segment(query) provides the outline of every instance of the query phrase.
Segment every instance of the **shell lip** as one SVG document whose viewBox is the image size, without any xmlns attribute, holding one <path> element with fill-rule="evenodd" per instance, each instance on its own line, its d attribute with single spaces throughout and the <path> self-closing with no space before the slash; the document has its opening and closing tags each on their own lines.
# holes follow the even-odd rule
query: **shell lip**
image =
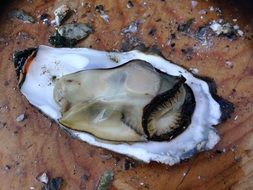
<svg viewBox="0 0 253 190">
<path fill-rule="evenodd" d="M 18 80 L 18 87 L 20 88 L 25 80 L 25 76 L 28 71 L 29 67 L 36 55 L 38 50 L 38 48 L 29 48 L 22 51 L 17 51 L 13 53 L 13 59 L 14 65 L 16 72 L 16 73 Z"/>
</svg>

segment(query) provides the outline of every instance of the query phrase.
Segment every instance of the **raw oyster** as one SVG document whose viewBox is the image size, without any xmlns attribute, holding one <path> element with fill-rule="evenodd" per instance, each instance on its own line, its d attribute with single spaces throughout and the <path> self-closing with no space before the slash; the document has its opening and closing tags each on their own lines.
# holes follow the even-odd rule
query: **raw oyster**
<svg viewBox="0 0 253 190">
<path fill-rule="evenodd" d="M 234 110 L 232 104 L 215 95 L 215 90 L 209 87 L 208 83 L 194 76 L 185 69 L 157 55 L 147 54 L 136 50 L 120 53 L 99 51 L 85 48 L 52 48 L 40 45 L 37 49 L 30 49 L 16 54 L 14 62 L 19 78 L 21 92 L 25 95 L 29 102 L 35 106 L 48 116 L 56 121 L 74 137 L 96 146 L 105 148 L 146 162 L 155 161 L 171 165 L 191 156 L 197 152 L 213 148 L 220 139 L 213 126 L 218 124 Z"/>
<path fill-rule="evenodd" d="M 82 131 L 90 133 L 99 138 L 112 141 L 126 141 L 124 142 L 155 140 L 170 140 L 175 134 L 183 131 L 190 122 L 190 119 L 194 109 L 195 103 L 193 95 L 190 89 L 186 84 L 184 86 L 185 79 L 182 77 L 175 77 L 156 71 L 149 63 L 138 60 L 134 60 L 122 66 L 110 69 L 97 69 L 87 70 L 63 76 L 55 82 L 54 94 L 54 98 L 61 109 L 62 117 L 59 121 L 62 125 L 75 130 Z"/>
</svg>

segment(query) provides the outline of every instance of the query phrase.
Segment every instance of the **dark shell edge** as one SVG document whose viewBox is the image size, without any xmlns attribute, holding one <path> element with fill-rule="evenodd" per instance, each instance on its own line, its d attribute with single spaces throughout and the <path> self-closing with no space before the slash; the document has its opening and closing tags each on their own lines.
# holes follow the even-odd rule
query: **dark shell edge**
<svg viewBox="0 0 253 190">
<path fill-rule="evenodd" d="M 161 94 L 159 94 L 151 100 L 151 102 L 145 106 L 143 110 L 142 123 L 143 128 L 145 133 L 148 137 L 149 140 L 158 141 L 169 141 L 181 134 L 184 130 L 186 130 L 191 122 L 191 118 L 193 113 L 195 109 L 196 101 L 195 103 L 195 98 L 191 89 L 188 85 L 184 83 L 186 80 L 183 76 L 179 76 L 179 80 L 175 86 L 171 89 L 166 91 Z M 178 127 L 167 133 L 163 134 L 159 136 L 154 135 L 153 137 L 150 137 L 147 127 L 149 116 L 153 111 L 153 109 L 154 109 L 161 104 L 161 101 L 166 101 L 169 99 L 173 98 L 173 97 L 181 86 L 182 85 L 183 85 L 186 91 L 186 97 L 182 106 L 181 116 L 182 116 L 179 123 L 179 127 Z M 162 72 L 157 69 L 155 69 L 159 72 Z"/>
<path fill-rule="evenodd" d="M 30 48 L 20 51 L 15 51 L 13 54 L 13 61 L 16 73 L 19 83 L 18 82 L 18 87 L 20 88 L 25 79 L 25 73 L 23 73 L 23 68 L 28 58 L 32 55 L 35 57 L 37 53 L 38 49 L 39 48 Z"/>
<path fill-rule="evenodd" d="M 227 100 L 222 97 L 217 95 L 217 85 L 214 79 L 208 77 L 202 76 L 200 76 L 194 75 L 194 77 L 198 78 L 204 81 L 208 84 L 209 88 L 209 90 L 212 96 L 217 102 L 220 106 L 221 111 L 221 115 L 220 122 L 226 121 L 227 119 L 231 118 L 231 115 L 234 111 L 235 107 L 233 103 Z"/>
</svg>

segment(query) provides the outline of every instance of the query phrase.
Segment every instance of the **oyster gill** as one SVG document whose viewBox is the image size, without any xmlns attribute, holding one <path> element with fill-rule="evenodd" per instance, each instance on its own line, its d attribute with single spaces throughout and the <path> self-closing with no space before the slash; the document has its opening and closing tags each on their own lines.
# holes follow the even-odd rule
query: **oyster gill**
<svg viewBox="0 0 253 190">
<path fill-rule="evenodd" d="M 191 110 L 187 115 L 183 113 L 182 108 L 183 104 L 195 104 L 193 96 L 189 89 L 187 90 L 184 84 L 185 80 L 183 77 L 175 77 L 156 71 L 149 63 L 139 60 L 135 60 L 117 68 L 107 69 L 99 69 L 87 70 L 63 76 L 55 84 L 54 93 L 54 97 L 62 112 L 62 117 L 59 121 L 62 125 L 75 130 L 87 132 L 92 134 L 96 137 L 104 140 L 132 142 L 135 141 L 160 140 L 168 140 L 175 136 L 173 131 L 182 131 L 187 127 L 183 121 L 190 120 L 192 114 L 195 106 L 191 106 Z M 186 91 L 188 92 L 187 96 L 192 96 L 186 99 Z"/>
<path fill-rule="evenodd" d="M 14 63 L 20 83 L 19 84 L 20 90 L 30 103 L 39 109 L 49 117 L 59 123 L 62 117 L 62 113 L 63 109 L 58 105 L 54 99 L 54 95 L 55 79 L 59 79 L 63 76 L 80 71 L 92 69 L 104 69 L 113 68 L 134 60 L 141 60 L 149 63 L 156 69 L 171 76 L 178 77 L 182 76 L 185 80 L 184 85 L 186 92 L 185 100 L 192 97 L 187 95 L 192 91 L 195 101 L 195 108 L 191 116 L 190 122 L 182 133 L 171 140 L 155 141 L 151 139 L 146 141 L 128 143 L 122 142 L 115 144 L 110 141 L 99 141 L 91 134 L 81 131 L 71 129 L 60 125 L 74 137 L 93 145 L 104 148 L 119 153 L 147 162 L 154 161 L 171 165 L 179 162 L 184 159 L 191 157 L 195 153 L 213 148 L 220 139 L 213 126 L 218 124 L 230 114 L 233 110 L 232 104 L 215 95 L 215 91 L 210 89 L 208 83 L 194 76 L 189 72 L 183 68 L 157 55 L 148 54 L 135 50 L 128 52 L 117 53 L 100 51 L 84 48 L 52 48 L 45 46 L 40 46 L 36 49 L 31 49 L 16 53 L 14 57 Z M 188 116 L 191 109 L 191 105 L 186 106 L 182 106 L 182 113 Z M 155 124 L 159 125 L 168 122 L 161 119 L 161 120 Z M 160 135 L 157 131 L 158 137 L 162 137 L 162 130 Z M 180 131 L 174 131 L 174 133 L 180 133 Z M 153 100 L 158 100 L 154 97 Z"/>
</svg>

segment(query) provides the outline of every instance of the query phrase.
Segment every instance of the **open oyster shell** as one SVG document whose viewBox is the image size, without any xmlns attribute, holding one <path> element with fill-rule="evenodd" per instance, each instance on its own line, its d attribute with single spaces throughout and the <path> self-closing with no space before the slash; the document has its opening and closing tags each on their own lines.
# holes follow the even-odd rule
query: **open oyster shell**
<svg viewBox="0 0 253 190">
<path fill-rule="evenodd" d="M 233 108 L 232 104 L 218 97 L 209 87 L 208 83 L 194 76 L 185 69 L 157 55 L 147 54 L 136 50 L 120 53 L 99 51 L 85 48 L 64 48 L 58 49 L 40 45 L 37 49 L 30 49 L 16 54 L 14 62 L 19 78 L 20 91 L 25 95 L 29 102 L 58 123 L 73 136 L 88 143 L 147 162 L 154 161 L 172 165 L 183 159 L 191 157 L 194 153 L 213 148 L 220 139 L 213 126 L 229 115 Z"/>
</svg>

